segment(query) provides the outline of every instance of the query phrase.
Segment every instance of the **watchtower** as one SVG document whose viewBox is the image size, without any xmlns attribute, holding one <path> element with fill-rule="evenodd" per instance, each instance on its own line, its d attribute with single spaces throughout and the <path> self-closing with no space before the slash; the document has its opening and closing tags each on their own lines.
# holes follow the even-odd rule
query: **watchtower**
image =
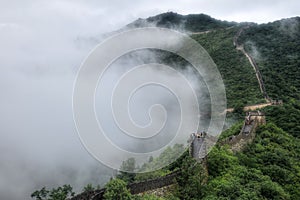
<svg viewBox="0 0 300 200">
<path fill-rule="evenodd" d="M 190 146 L 190 155 L 197 160 L 200 160 L 206 157 L 207 152 L 206 149 L 206 144 L 205 139 L 207 135 L 207 133 L 203 131 L 204 132 L 196 133 L 192 133 L 189 140 Z"/>
</svg>

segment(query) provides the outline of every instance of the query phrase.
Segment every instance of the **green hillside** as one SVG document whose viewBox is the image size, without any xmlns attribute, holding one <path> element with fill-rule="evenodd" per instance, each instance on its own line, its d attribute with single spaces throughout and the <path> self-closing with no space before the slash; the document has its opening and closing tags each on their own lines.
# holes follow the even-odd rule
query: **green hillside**
<svg viewBox="0 0 300 200">
<path fill-rule="evenodd" d="M 296 18 L 285 19 L 266 24 L 258 25 L 253 25 L 244 31 L 240 38 L 239 43 L 245 44 L 245 47 L 248 52 L 253 55 L 257 62 L 263 77 L 268 92 L 270 97 L 280 99 L 287 100 L 290 98 L 300 99 L 300 69 L 299 71 L 300 63 L 300 17 L 294 17 Z"/>
<path fill-rule="evenodd" d="M 221 199 L 227 200 L 242 199 L 285 199 L 290 200 L 299 199 L 300 195 L 300 65 L 300 18 L 296 17 L 265 24 L 252 24 L 244 30 L 238 39 L 238 43 L 244 45 L 245 49 L 256 61 L 260 70 L 269 96 L 274 99 L 283 99 L 283 105 L 266 107 L 262 109 L 266 116 L 267 124 L 257 128 L 255 140 L 241 152 L 233 153 L 228 145 L 216 145 L 208 155 L 207 162 L 208 176 L 204 175 L 205 171 L 187 152 L 173 164 L 155 172 L 140 174 L 119 173 L 116 179 L 111 180 L 106 186 L 108 191 L 103 195 L 108 199 L 132 199 L 161 200 L 168 199 L 172 200 Z M 233 45 L 233 39 L 241 28 L 250 25 L 217 20 L 203 14 L 183 16 L 175 13 L 165 13 L 160 15 L 144 19 L 140 19 L 128 25 L 129 28 L 155 25 L 161 27 L 173 28 L 186 31 L 206 49 L 215 62 L 222 76 L 226 88 L 228 107 L 237 107 L 265 102 L 259 89 L 259 85 L 253 69 L 245 55 Z M 183 171 L 176 177 L 176 186 L 168 190 L 167 194 L 162 197 L 153 194 L 131 195 L 125 184 L 163 177 L 179 169 Z M 179 152 L 184 148 L 178 144 L 164 152 L 157 158 L 152 158 L 142 166 L 135 166 L 135 161 L 131 159 L 124 162 L 122 167 L 145 169 L 157 164 L 166 162 L 174 153 Z M 228 129 L 221 134 L 220 140 L 229 136 L 238 134 L 242 126 L 243 117 L 241 117 Z M 155 52 L 161 55 L 161 62 L 176 63 L 175 67 L 181 64 L 185 67 L 184 61 L 176 56 L 159 51 Z M 93 186 L 85 190 L 93 190 Z M 43 191 L 38 192 L 34 194 L 42 194 Z"/>
<path fill-rule="evenodd" d="M 176 29 L 178 30 L 190 32 L 198 32 L 216 29 L 218 29 L 230 27 L 235 25 L 238 23 L 218 20 L 204 14 L 198 14 L 182 15 L 172 12 L 168 12 L 162 14 L 147 18 L 148 19 L 139 19 L 128 25 L 126 26 L 130 28 L 138 27 L 142 27 L 155 26 L 159 27 Z"/>
<path fill-rule="evenodd" d="M 254 71 L 246 57 L 241 52 L 237 50 L 233 44 L 233 39 L 241 27 L 237 23 L 218 20 L 214 19 L 209 16 L 203 14 L 193 15 L 181 15 L 170 12 L 171 13 L 166 13 L 145 19 L 140 19 L 128 25 L 128 27 L 146 27 L 154 25 L 160 27 L 170 28 L 181 31 L 186 32 L 206 49 L 216 64 L 220 72 L 224 82 L 226 91 L 228 107 L 233 107 L 247 105 L 264 102 L 263 97 L 260 92 L 258 83 Z M 163 58 L 162 63 L 166 62 L 171 64 L 175 62 L 177 66 L 179 65 L 186 66 L 186 64 L 175 55 L 171 56 L 167 53 L 163 53 L 168 55 Z M 206 33 L 202 34 L 200 33 L 206 30 Z M 162 51 L 158 53 L 162 55 Z M 162 58 L 162 56 L 157 57 Z"/>
<path fill-rule="evenodd" d="M 280 124 L 280 127 L 274 124 L 277 123 L 278 111 L 283 111 L 279 114 L 287 118 L 290 113 L 295 111 L 286 109 L 285 111 L 280 107 L 272 107 L 273 112 L 269 112 L 269 108 L 265 110 L 268 113 L 267 118 L 267 125 L 260 127 L 257 131 L 257 135 L 253 143 L 251 144 L 242 152 L 235 154 L 229 151 L 227 147 L 217 147 L 209 154 L 208 161 L 210 179 L 207 184 L 203 189 L 203 194 L 200 199 L 297 199 L 300 195 L 299 191 L 300 183 L 300 161 L 299 156 L 300 150 L 299 146 L 300 142 L 298 138 L 292 136 L 296 133 L 288 129 L 289 124 Z M 291 119 L 296 120 L 300 116 L 296 116 Z M 299 106 L 296 112 L 300 112 Z"/>
<path fill-rule="evenodd" d="M 228 107 L 233 107 L 238 104 L 247 105 L 263 102 L 263 97 L 260 92 L 258 83 L 253 69 L 248 60 L 240 51 L 236 50 L 233 44 L 233 39 L 235 35 L 239 30 L 239 26 L 231 28 L 212 31 L 204 34 L 198 34 L 192 35 L 192 38 L 199 42 L 208 52 L 216 64 L 222 76 L 225 85 Z"/>
</svg>

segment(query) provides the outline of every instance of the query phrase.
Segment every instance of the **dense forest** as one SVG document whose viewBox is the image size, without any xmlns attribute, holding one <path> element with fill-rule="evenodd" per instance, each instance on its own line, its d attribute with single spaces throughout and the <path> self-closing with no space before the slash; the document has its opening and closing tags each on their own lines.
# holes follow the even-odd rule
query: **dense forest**
<svg viewBox="0 0 300 200">
<path fill-rule="evenodd" d="M 139 27 L 137 28 L 144 27 L 154 26 L 158 27 L 169 28 L 175 29 L 186 32 L 199 32 L 217 29 L 223 28 L 227 28 L 235 25 L 238 23 L 218 20 L 204 14 L 200 14 L 180 15 L 179 14 L 172 12 L 167 12 L 169 13 L 165 13 L 144 19 L 139 19 L 127 25 L 127 27 L 132 28 Z"/>
<path fill-rule="evenodd" d="M 191 34 L 191 37 L 197 41 L 206 49 L 217 65 L 222 76 L 226 88 L 228 107 L 240 108 L 245 105 L 255 104 L 264 102 L 254 71 L 248 60 L 233 44 L 233 39 L 242 26 L 248 26 L 241 35 L 238 41 L 243 44 L 246 50 L 256 61 L 262 74 L 268 94 L 271 98 L 283 100 L 283 105 L 266 107 L 262 110 L 266 115 L 267 123 L 256 130 L 256 136 L 253 142 L 247 145 L 243 151 L 234 153 L 229 146 L 218 143 L 207 156 L 206 161 L 208 176 L 203 166 L 190 157 L 187 150 L 175 163 L 154 172 L 133 174 L 121 172 L 105 186 L 106 190 L 104 195 L 104 199 L 126 199 L 149 200 L 208 199 L 299 199 L 300 195 L 300 84 L 300 17 L 281 20 L 266 24 L 241 24 L 216 20 L 206 15 L 190 15 L 184 16 L 173 13 L 166 13 L 146 19 L 140 19 L 127 26 L 130 27 L 142 27 L 150 24 L 155 26 L 180 29 L 190 32 L 208 31 L 202 34 Z M 127 188 L 127 184 L 164 176 L 180 169 L 182 172 L 176 178 L 176 185 L 172 187 L 162 196 L 152 194 L 132 195 Z M 152 157 L 142 166 L 135 166 L 135 159 L 130 159 L 123 162 L 122 168 L 126 170 L 135 168 L 146 169 L 158 163 L 166 162 L 177 152 L 182 151 L 183 146 L 176 145 L 169 148 L 157 158 Z M 74 196 L 71 186 L 66 185 L 52 190 L 42 189 L 33 193 L 32 197 L 39 200 L 45 199 L 60 200 Z M 222 133 L 219 140 L 238 134 L 242 126 L 243 117 L 242 109 L 235 113 L 229 114 L 227 118 L 233 118 L 234 122 L 231 127 Z M 88 185 L 82 191 L 96 190 L 96 186 Z"/>
<path fill-rule="evenodd" d="M 300 63 L 299 55 L 300 49 L 300 17 L 285 19 L 271 23 L 259 25 L 253 25 L 244 31 L 239 40 L 240 42 L 245 44 L 246 50 L 255 57 L 263 77 L 268 92 L 271 97 L 279 99 L 287 100 L 291 98 L 299 99 L 300 85 L 300 73 L 299 69 Z"/>
</svg>

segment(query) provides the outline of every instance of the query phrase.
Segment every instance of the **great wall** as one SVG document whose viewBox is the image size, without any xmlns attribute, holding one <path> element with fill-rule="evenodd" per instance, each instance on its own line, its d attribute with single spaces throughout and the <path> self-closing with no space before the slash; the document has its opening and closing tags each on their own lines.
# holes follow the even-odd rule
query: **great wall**
<svg viewBox="0 0 300 200">
<path fill-rule="evenodd" d="M 243 32 L 245 30 L 249 28 L 251 26 L 249 25 L 242 27 L 234 37 L 233 41 L 233 45 L 237 48 L 236 49 L 240 51 L 246 56 L 254 70 L 258 81 L 261 92 L 266 100 L 267 102 L 271 102 L 271 100 L 267 93 L 264 82 L 263 81 L 262 76 L 259 69 L 257 64 L 251 55 L 245 51 L 244 45 L 238 43 L 238 39 Z"/>
<path fill-rule="evenodd" d="M 230 136 L 227 138 L 217 142 L 218 145 L 229 145 L 230 149 L 235 153 L 241 151 L 250 143 L 254 140 L 256 132 L 257 127 L 261 125 L 266 123 L 265 114 L 259 111 L 253 111 L 267 106 L 274 105 L 281 105 L 283 101 L 277 100 L 272 100 L 268 95 L 260 72 L 256 63 L 252 57 L 245 51 L 244 46 L 238 44 L 238 38 L 242 33 L 246 29 L 250 27 L 248 25 L 241 28 L 234 37 L 233 42 L 236 49 L 240 51 L 247 57 L 255 72 L 262 93 L 267 102 L 267 103 L 248 106 L 244 107 L 244 111 L 248 111 L 245 118 L 242 128 L 239 134 Z M 176 178 L 181 173 L 180 169 L 173 172 L 164 176 L 139 182 L 133 183 L 128 184 L 127 187 L 132 194 L 138 194 L 169 187 L 176 184 Z M 206 144 L 210 142 L 215 139 L 211 137 L 206 133 L 202 132 L 200 133 L 193 133 L 189 139 L 190 147 L 189 151 L 191 156 L 197 160 L 200 165 L 201 163 L 207 172 L 206 157 L 207 153 L 207 149 L 210 145 Z M 97 189 L 98 190 L 87 191 L 77 195 L 69 200 L 100 200 L 104 199 L 105 188 Z M 225 111 L 227 112 L 231 112 L 234 110 L 230 108 Z M 201 33 L 194 33 L 199 34 L 208 33 L 208 31 Z"/>
<path fill-rule="evenodd" d="M 256 112 L 248 112 L 246 117 L 241 130 L 239 134 L 231 136 L 220 142 L 221 145 L 225 145 L 228 144 L 233 152 L 238 152 L 243 150 L 245 146 L 253 141 L 255 137 L 256 129 L 257 127 L 266 123 L 265 116 L 263 112 L 258 111 Z"/>
<path fill-rule="evenodd" d="M 135 183 L 129 183 L 127 187 L 131 193 L 132 194 L 139 194 L 144 192 L 161 188 L 172 185 L 176 183 L 176 178 L 181 172 L 178 170 L 164 176 Z M 105 192 L 105 188 L 102 188 L 102 189 L 84 192 L 70 199 L 73 200 L 100 200 L 104 199 L 103 196 Z"/>
<path fill-rule="evenodd" d="M 242 128 L 239 134 L 231 136 L 223 140 L 218 142 L 219 145 L 229 145 L 232 151 L 235 152 L 242 151 L 246 145 L 252 142 L 255 137 L 256 128 L 261 125 L 266 123 L 265 119 L 265 115 L 259 111 L 254 112 L 248 112 L 246 117 Z M 162 188 L 176 184 L 176 178 L 182 171 L 178 170 L 164 176 L 135 183 L 128 184 L 127 187 L 132 194 L 137 194 L 144 193 L 148 191 L 155 190 L 159 188 Z M 190 145 L 190 155 L 197 160 L 199 164 L 203 164 L 204 168 L 207 168 L 205 161 L 207 148 L 206 143 L 210 140 L 206 133 L 202 132 L 202 133 L 191 134 L 191 137 L 189 141 Z M 105 188 L 102 189 L 84 192 L 70 199 L 72 200 L 102 200 L 105 192 Z M 207 169 L 204 170 L 207 171 Z"/>
</svg>

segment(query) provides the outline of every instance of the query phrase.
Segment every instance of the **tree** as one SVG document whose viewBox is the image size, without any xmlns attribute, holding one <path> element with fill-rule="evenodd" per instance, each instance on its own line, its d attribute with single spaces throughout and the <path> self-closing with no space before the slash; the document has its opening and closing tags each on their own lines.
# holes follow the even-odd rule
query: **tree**
<svg viewBox="0 0 300 200">
<path fill-rule="evenodd" d="M 240 115 L 241 116 L 242 116 L 244 111 L 243 112 L 244 104 L 240 101 L 238 101 L 234 106 L 234 113 L 236 113 Z"/>
<path fill-rule="evenodd" d="M 86 192 L 92 191 L 95 190 L 95 189 L 92 184 L 88 184 L 84 187 L 83 191 Z"/>
<path fill-rule="evenodd" d="M 47 191 L 45 187 L 44 187 L 40 190 L 38 190 L 34 192 L 31 194 L 31 198 L 35 198 L 37 200 L 46 200 L 49 193 L 48 189 Z"/>
<path fill-rule="evenodd" d="M 153 161 L 154 158 L 152 157 L 154 156 L 150 156 L 148 161 L 149 163 Z"/>
<path fill-rule="evenodd" d="M 126 182 L 120 179 L 114 179 L 112 180 L 106 184 L 105 189 L 106 187 L 106 190 L 104 194 L 104 198 L 108 200 L 128 200 L 132 199 L 132 196 L 126 186 Z"/>
<path fill-rule="evenodd" d="M 176 179 L 176 180 L 178 184 L 177 196 L 181 199 L 187 199 L 185 200 L 194 199 L 200 199 L 202 195 L 202 190 L 204 182 L 206 178 L 205 168 L 204 170 L 205 164 L 203 163 L 199 163 L 193 158 L 189 156 L 185 157 L 182 163 L 181 169 L 182 169 L 180 174 Z"/>
<path fill-rule="evenodd" d="M 32 193 L 31 196 L 31 197 L 36 199 L 37 200 L 65 200 L 70 197 L 72 197 L 76 194 L 72 191 L 72 187 L 69 185 L 64 185 L 61 187 L 51 189 L 53 190 L 48 190 L 44 187 L 40 190 L 38 190 Z"/>
<path fill-rule="evenodd" d="M 126 182 L 129 183 L 133 182 L 135 177 L 135 174 L 133 172 L 135 171 L 136 167 L 135 165 L 136 163 L 134 158 L 129 158 L 128 160 L 124 161 L 123 162 L 120 168 L 121 170 L 120 174 L 116 176 L 118 177 L 117 178 L 121 179 Z"/>
</svg>

